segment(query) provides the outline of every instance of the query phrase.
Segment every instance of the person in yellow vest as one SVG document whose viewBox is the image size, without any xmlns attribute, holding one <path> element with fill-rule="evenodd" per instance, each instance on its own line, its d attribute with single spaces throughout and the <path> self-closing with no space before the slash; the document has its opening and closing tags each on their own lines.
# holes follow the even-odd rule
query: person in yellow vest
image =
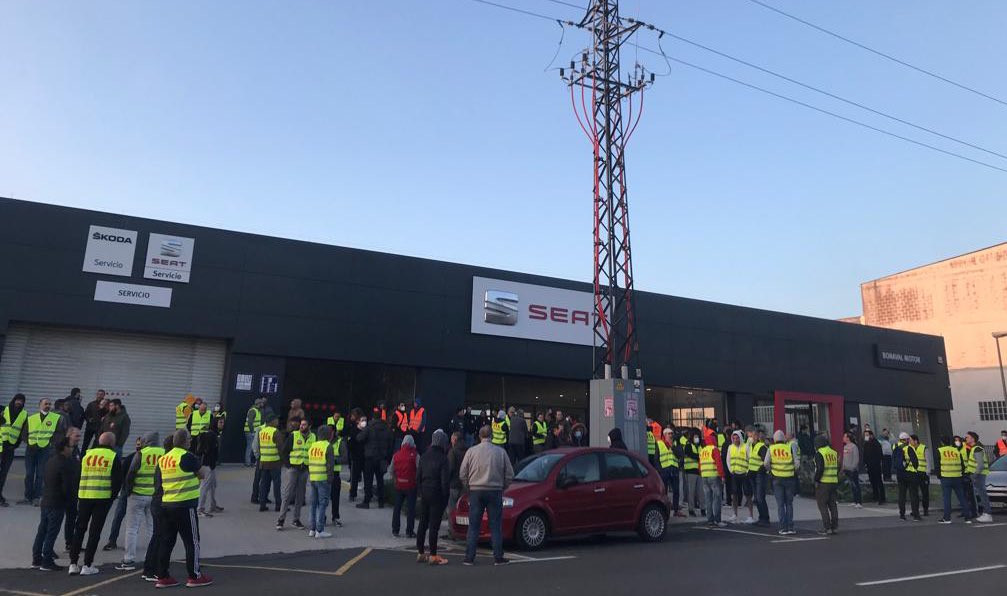
<svg viewBox="0 0 1007 596">
<path fill-rule="evenodd" d="M 727 449 L 726 467 L 730 474 L 730 486 L 726 492 L 731 503 L 733 516 L 725 521 L 732 523 L 738 520 L 738 510 L 742 503 L 743 497 L 748 511 L 748 517 L 740 523 L 755 524 L 752 490 L 748 475 L 749 463 L 749 452 L 748 447 L 743 441 L 743 431 L 735 430 L 731 436 L 731 443 Z"/>
<path fill-rule="evenodd" d="M 914 434 L 910 436 L 910 444 L 916 452 L 917 458 L 917 473 L 920 496 L 920 500 L 924 517 L 929 516 L 930 496 L 930 462 L 927 453 L 928 453 L 927 446 L 920 441 L 917 435 Z"/>
<path fill-rule="evenodd" d="M 545 413 L 540 410 L 537 415 L 532 427 L 532 435 L 533 453 L 537 454 L 545 450 L 545 445 L 548 434 L 548 424 L 545 419 Z"/>
<path fill-rule="evenodd" d="M 986 478 L 988 471 L 985 449 L 979 440 L 978 433 L 969 430 L 965 438 L 966 444 L 969 448 L 969 457 L 966 462 L 966 471 L 971 477 L 978 505 L 982 510 L 976 521 L 981 523 L 989 523 L 993 521 L 991 514 L 991 507 L 986 486 Z"/>
<path fill-rule="evenodd" d="M 267 511 L 268 500 L 271 484 L 276 512 L 279 512 L 281 503 L 280 480 L 282 466 L 279 449 L 285 435 L 278 429 L 279 421 L 275 416 L 270 416 L 257 435 L 254 445 L 254 451 L 258 462 L 257 475 L 260 479 L 259 484 L 258 503 L 260 512 Z"/>
<path fill-rule="evenodd" d="M 187 587 L 202 587 L 213 583 L 212 578 L 200 571 L 199 551 L 200 534 L 198 518 L 195 511 L 198 503 L 200 482 L 206 475 L 207 470 L 201 466 L 197 457 L 189 451 L 191 439 L 187 429 L 178 429 L 173 436 L 173 448 L 160 457 L 155 472 L 155 491 L 162 495 L 161 500 L 159 532 L 161 539 L 158 551 L 156 588 L 170 588 L 180 584 L 170 574 L 171 555 L 178 538 L 182 539 L 186 555 Z"/>
<path fill-rule="evenodd" d="M 283 528 L 287 514 L 293 506 L 294 512 L 292 526 L 298 529 L 305 529 L 300 519 L 300 514 L 304 506 L 309 475 L 308 458 L 310 446 L 316 442 L 316 436 L 310 430 L 310 424 L 306 419 L 295 420 L 291 421 L 291 428 L 280 451 L 283 464 L 281 486 L 282 501 L 281 512 L 276 524 L 276 528 L 279 532 Z"/>
<path fill-rule="evenodd" d="M 765 443 L 765 432 L 760 428 L 749 426 L 746 430 L 748 437 L 747 445 L 749 460 L 748 479 L 755 507 L 758 512 L 758 518 L 754 524 L 767 528 L 770 524 L 768 505 L 766 498 L 769 477 L 763 462 L 768 447 Z"/>
<path fill-rule="evenodd" d="M 349 459 L 347 446 L 347 442 L 342 435 L 333 431 L 332 438 L 328 441 L 332 444 L 335 460 L 333 472 L 333 481 L 330 487 L 330 491 L 331 519 L 334 526 L 338 527 L 342 527 L 340 515 L 341 473 L 343 466 L 349 465 Z M 339 422 L 344 421 L 340 417 Z"/>
<path fill-rule="evenodd" d="M 340 482 L 339 477 L 335 470 L 337 464 L 334 447 L 332 440 L 332 427 L 324 425 L 317 430 L 317 439 L 308 447 L 308 460 L 310 499 L 309 529 L 308 536 L 312 538 L 322 539 L 332 537 L 331 533 L 325 530 L 326 508 L 331 497 L 333 483 Z"/>
<path fill-rule="evenodd" d="M 818 535 L 833 535 L 837 533 L 838 525 L 838 506 L 837 502 L 838 490 L 839 455 L 829 444 L 828 438 L 824 435 L 819 435 L 814 439 L 815 453 L 815 497 L 822 521 L 822 529 L 818 531 Z"/>
<path fill-rule="evenodd" d="M 502 448 L 506 448 L 508 437 L 507 433 L 509 424 L 508 421 L 507 416 L 504 410 L 499 410 L 496 418 L 492 421 L 491 426 L 492 436 L 491 440 L 492 444 Z"/>
<path fill-rule="evenodd" d="M 325 425 L 329 426 L 333 437 L 342 436 L 344 432 L 345 424 L 345 420 L 342 416 L 340 410 L 335 410 L 331 416 L 327 417 Z"/>
<path fill-rule="evenodd" d="M 7 507 L 8 503 L 2 494 L 5 486 L 9 471 L 14 459 L 15 451 L 21 444 L 27 419 L 27 411 L 25 407 L 26 397 L 18 392 L 4 409 L 0 421 L 0 473 L 0 507 Z"/>
<path fill-rule="evenodd" d="M 193 407 L 187 399 L 183 399 L 175 408 L 175 428 L 176 430 L 185 428 L 192 410 L 193 412 Z"/>
<path fill-rule="evenodd" d="M 41 496 L 45 464 L 51 452 L 52 437 L 65 435 L 66 429 L 66 418 L 61 416 L 52 410 L 52 403 L 48 398 L 42 398 L 39 403 L 39 412 L 27 417 L 27 423 L 21 432 L 26 433 L 27 445 L 24 457 L 25 461 L 25 498 L 17 503 L 37 505 Z"/>
<path fill-rule="evenodd" d="M 943 436 L 940 440 L 940 445 L 935 466 L 940 478 L 943 501 L 943 516 L 939 523 L 944 524 L 951 524 L 951 495 L 954 491 L 964 516 L 966 524 L 972 524 L 974 516 L 971 505 L 966 501 L 962 479 L 966 472 L 966 464 L 958 448 L 954 447 L 949 437 Z"/>
<path fill-rule="evenodd" d="M 189 431 L 193 441 L 196 441 L 201 434 L 209 430 L 212 422 L 212 415 L 206 402 L 201 400 L 197 400 L 196 410 L 191 413 L 186 423 L 186 427 Z"/>
<path fill-rule="evenodd" d="M 699 470 L 699 452 L 701 445 L 701 437 L 699 431 L 694 428 L 683 433 L 680 443 L 682 450 L 682 497 L 687 505 L 689 517 L 695 517 L 697 509 L 704 518 L 706 514 L 703 499 L 702 482 Z"/>
<path fill-rule="evenodd" d="M 777 430 L 773 436 L 773 444 L 769 446 L 764 461 L 765 466 L 773 476 L 774 495 L 777 503 L 780 528 L 778 532 L 781 536 L 795 534 L 793 516 L 793 503 L 798 487 L 799 449 L 797 441 L 789 442 L 783 430 Z"/>
<path fill-rule="evenodd" d="M 721 508 L 723 489 L 723 479 L 725 474 L 720 451 L 716 446 L 716 439 L 715 435 L 708 435 L 707 444 L 702 446 L 699 451 L 699 471 L 702 482 L 704 500 L 706 504 L 707 520 L 708 527 L 725 527 L 729 525 L 721 520 Z"/>
<path fill-rule="evenodd" d="M 661 437 L 656 444 L 658 469 L 664 482 L 666 490 L 672 492 L 672 511 L 674 517 L 686 517 L 680 510 L 680 491 L 679 478 L 681 465 L 679 456 L 680 450 L 674 439 L 674 431 L 670 428 L 664 428 Z"/>
<path fill-rule="evenodd" d="M 122 562 L 116 567 L 117 570 L 131 571 L 136 568 L 136 555 L 140 526 L 145 526 L 148 541 L 153 534 L 153 519 L 151 507 L 154 491 L 154 476 L 158 461 L 164 450 L 160 445 L 160 439 L 157 431 L 146 434 L 140 438 L 137 453 L 131 458 L 123 484 L 123 491 L 127 496 L 127 508 L 125 516 L 126 527 L 125 538 L 125 551 Z"/>
<path fill-rule="evenodd" d="M 254 465 L 252 448 L 256 438 L 256 435 L 263 425 L 263 415 L 261 407 L 263 400 L 260 398 L 255 400 L 247 412 L 243 430 L 245 436 L 246 446 L 244 461 L 245 466 L 250 467 Z"/>
<path fill-rule="evenodd" d="M 908 493 L 911 503 L 911 518 L 915 521 L 922 521 L 919 512 L 919 477 L 917 470 L 918 464 L 917 453 L 911 444 L 911 435 L 903 431 L 899 435 L 899 441 L 893 449 L 893 465 L 895 469 L 898 481 L 898 502 L 900 519 L 906 521 L 906 497 Z"/>
<path fill-rule="evenodd" d="M 116 438 L 114 433 L 106 432 L 99 436 L 97 447 L 87 450 L 81 459 L 80 481 L 77 493 L 78 501 L 74 537 L 71 544 L 69 574 L 92 575 L 99 573 L 98 568 L 93 565 L 95 555 L 107 515 L 114 500 L 118 495 L 121 485 L 122 476 L 120 459 L 114 450 Z M 82 567 L 78 566 L 85 533 L 88 537 Z"/>
</svg>

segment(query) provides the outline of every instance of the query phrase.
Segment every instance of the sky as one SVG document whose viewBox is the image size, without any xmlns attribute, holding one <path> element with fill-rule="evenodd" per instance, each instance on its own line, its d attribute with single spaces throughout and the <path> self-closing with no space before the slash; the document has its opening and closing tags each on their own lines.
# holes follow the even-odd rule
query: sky
<svg viewBox="0 0 1007 596">
<path fill-rule="evenodd" d="M 0 196 L 588 281 L 592 274 L 591 148 L 572 114 L 568 89 L 549 66 L 563 32 L 556 23 L 465 0 L 133 2 L 6 0 L 0 5 Z M 679 65 L 666 66 L 662 57 L 627 49 L 624 65 L 638 61 L 661 76 L 645 94 L 644 115 L 626 154 L 636 288 L 643 290 L 832 319 L 861 313 L 859 283 L 1007 240 L 1007 173 L 915 146 Z M 989 150 L 1007 154 L 1007 107 L 899 66 L 743 0 L 624 0 L 622 14 Z M 765 0 L 772 5 L 1007 102 L 1007 5 L 995 0 L 894 2 Z M 669 55 L 923 142 L 1007 168 L 1007 160 L 892 122 L 666 37 L 660 42 Z M 579 10 L 545 0 L 495 0 L 552 17 L 580 20 Z M 582 31 L 567 29 L 554 67 L 564 64 L 590 41 Z M 656 49 L 656 35 L 647 34 L 637 42 Z"/>
</svg>

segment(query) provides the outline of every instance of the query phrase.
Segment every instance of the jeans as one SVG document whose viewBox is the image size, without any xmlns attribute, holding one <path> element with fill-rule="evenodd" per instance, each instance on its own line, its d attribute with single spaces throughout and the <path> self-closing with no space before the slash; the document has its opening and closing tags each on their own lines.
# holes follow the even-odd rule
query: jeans
<svg viewBox="0 0 1007 596">
<path fill-rule="evenodd" d="M 299 523 L 302 509 L 305 503 L 308 475 L 307 469 L 300 467 L 284 467 L 282 471 L 282 502 L 281 513 L 278 522 L 282 524 L 285 520 L 288 512 L 293 507 L 293 519 Z"/>
<path fill-rule="evenodd" d="M 868 466 L 867 471 L 872 490 L 872 500 L 880 504 L 884 504 L 886 501 L 886 497 L 885 490 L 882 478 L 882 473 L 880 469 L 872 466 Z"/>
<path fill-rule="evenodd" d="M 259 500 L 260 510 L 266 508 L 266 503 L 268 499 L 271 485 L 273 490 L 273 502 L 278 509 L 281 503 L 280 486 L 280 474 L 281 470 L 278 468 L 271 469 L 261 469 L 260 473 L 259 494 Z"/>
<path fill-rule="evenodd" d="M 678 512 L 679 508 L 680 487 L 679 482 L 679 469 L 675 467 L 661 469 L 661 476 L 665 486 L 666 492 L 670 491 L 673 495 L 672 500 L 672 512 Z"/>
<path fill-rule="evenodd" d="M 133 494 L 128 497 L 127 514 L 124 561 L 132 562 L 136 560 L 137 543 L 141 524 L 144 526 L 148 540 L 153 534 L 153 519 L 151 511 L 152 496 L 146 496 Z"/>
<path fill-rule="evenodd" d="M 855 504 L 862 504 L 862 495 L 859 475 L 858 471 L 843 470 L 843 474 L 850 484 L 852 493 L 852 499 Z"/>
<path fill-rule="evenodd" d="M 986 486 L 986 480 L 987 476 L 977 474 L 973 476 L 973 489 L 980 508 L 983 514 L 991 514 L 992 512 Z"/>
<path fill-rule="evenodd" d="M 823 530 L 834 530 L 838 529 L 838 516 L 837 495 L 838 485 L 834 483 L 817 483 L 815 489 L 816 502 L 822 519 L 822 526 Z"/>
<path fill-rule="evenodd" d="M 686 502 L 689 513 L 693 514 L 696 508 L 700 509 L 704 509 L 701 477 L 697 474 L 686 473 L 682 475 L 683 481 L 683 498 Z"/>
<path fill-rule="evenodd" d="M 940 478 L 943 500 L 943 520 L 951 520 L 951 495 L 953 491 L 957 498 L 962 511 L 966 519 L 972 519 L 973 515 L 970 505 L 965 498 L 963 482 L 961 477 L 954 477 L 950 478 Z"/>
<path fill-rule="evenodd" d="M 758 512 L 758 521 L 768 524 L 770 520 L 768 505 L 766 498 L 767 492 L 767 486 L 769 478 L 765 471 L 758 471 L 752 477 L 753 482 L 754 502 Z"/>
<path fill-rule="evenodd" d="M 33 563 L 44 563 L 53 564 L 55 558 L 53 550 L 55 541 L 59 533 L 64 514 L 64 507 L 40 507 L 40 519 L 33 547 L 32 556 Z"/>
<path fill-rule="evenodd" d="M 461 488 L 450 488 L 448 502 L 446 506 L 447 510 L 449 529 L 452 523 L 451 519 L 457 507 L 457 504 L 462 492 Z"/>
<path fill-rule="evenodd" d="M 401 520 L 400 520 L 403 503 L 406 505 L 407 521 L 406 531 L 407 535 L 413 535 L 415 526 L 415 514 L 417 495 L 417 490 L 414 488 L 409 490 L 396 490 L 392 519 L 392 530 L 393 534 L 398 535 L 400 531 Z"/>
<path fill-rule="evenodd" d="M 254 463 L 253 450 L 253 444 L 255 439 L 256 433 L 252 432 L 244 433 L 246 445 L 245 453 L 244 458 L 244 462 L 246 466 L 250 466 Z"/>
<path fill-rule="evenodd" d="M 325 531 L 326 509 L 328 506 L 332 489 L 327 480 L 321 481 L 311 481 L 309 486 L 310 498 L 310 506 L 309 529 L 319 533 Z M 337 476 L 333 482 L 340 482 Z"/>
<path fill-rule="evenodd" d="M 115 508 L 115 512 L 110 529 L 108 540 L 108 544 L 116 544 L 123 520 L 124 520 L 126 512 L 127 498 L 125 491 L 121 491 L 114 504 Z"/>
<path fill-rule="evenodd" d="M 466 546 L 465 560 L 470 562 L 475 560 L 477 545 L 480 532 L 483 514 L 487 513 L 493 553 L 495 561 L 503 559 L 502 516 L 503 490 L 470 490 L 469 495 L 470 507 Z"/>
<path fill-rule="evenodd" d="M 429 544 L 429 555 L 437 555 L 438 535 L 446 503 L 443 494 L 439 492 L 424 492 L 422 499 L 416 540 L 418 552 L 424 555 L 425 544 Z"/>
<path fill-rule="evenodd" d="M 778 513 L 780 529 L 789 531 L 793 529 L 793 502 L 797 488 L 797 479 L 793 477 L 788 478 L 774 478 L 774 493 L 778 507 Z"/>
<path fill-rule="evenodd" d="M 14 449 L 10 443 L 4 443 L 4 451 L 0 455 L 0 502 L 6 502 L 2 495 L 6 480 L 15 455 Z"/>
<path fill-rule="evenodd" d="M 217 508 L 217 503 L 215 497 L 215 493 L 217 484 L 215 468 L 210 468 L 200 484 L 200 493 L 198 504 L 198 511 L 209 512 L 213 509 Z"/>
<path fill-rule="evenodd" d="M 716 477 L 706 477 L 702 478 L 703 493 L 706 504 L 707 522 L 712 523 L 721 523 L 721 507 L 722 503 L 721 498 L 722 482 L 720 476 Z"/>
<path fill-rule="evenodd" d="M 43 448 L 33 447 L 26 448 L 25 455 L 25 465 L 26 473 L 24 482 L 25 492 L 25 499 L 29 501 L 36 499 L 41 498 L 42 489 L 44 478 L 44 468 L 51 452 L 51 446 L 47 446 Z"/>
</svg>

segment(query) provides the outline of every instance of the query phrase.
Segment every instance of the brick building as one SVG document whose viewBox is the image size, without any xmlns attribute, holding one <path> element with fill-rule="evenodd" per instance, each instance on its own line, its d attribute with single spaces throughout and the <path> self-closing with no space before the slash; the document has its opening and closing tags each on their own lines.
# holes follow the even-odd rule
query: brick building
<svg viewBox="0 0 1007 596">
<path fill-rule="evenodd" d="M 1007 242 L 998 245 L 884 277 L 861 285 L 863 313 L 858 322 L 866 325 L 944 336 L 953 402 L 952 421 L 956 434 L 975 429 L 986 442 L 993 442 L 1001 429 L 1007 428 L 1007 410 L 994 332 L 1007 331 Z M 1007 338 L 1001 340 L 1001 349 L 1007 350 Z M 856 317 L 844 321 L 857 323 Z"/>
</svg>

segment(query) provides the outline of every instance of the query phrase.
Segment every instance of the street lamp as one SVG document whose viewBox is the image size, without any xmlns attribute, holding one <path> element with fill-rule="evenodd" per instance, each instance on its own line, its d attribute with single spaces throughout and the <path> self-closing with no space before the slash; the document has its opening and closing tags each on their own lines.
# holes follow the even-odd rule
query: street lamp
<svg viewBox="0 0 1007 596">
<path fill-rule="evenodd" d="M 998 332 L 993 332 L 992 335 L 996 342 L 1002 385 L 1004 398 L 1007 402 L 1007 378 L 1005 375 L 1003 361 L 1000 346 L 1000 339 L 1007 336 L 1007 331 L 1002 331 Z"/>
</svg>

